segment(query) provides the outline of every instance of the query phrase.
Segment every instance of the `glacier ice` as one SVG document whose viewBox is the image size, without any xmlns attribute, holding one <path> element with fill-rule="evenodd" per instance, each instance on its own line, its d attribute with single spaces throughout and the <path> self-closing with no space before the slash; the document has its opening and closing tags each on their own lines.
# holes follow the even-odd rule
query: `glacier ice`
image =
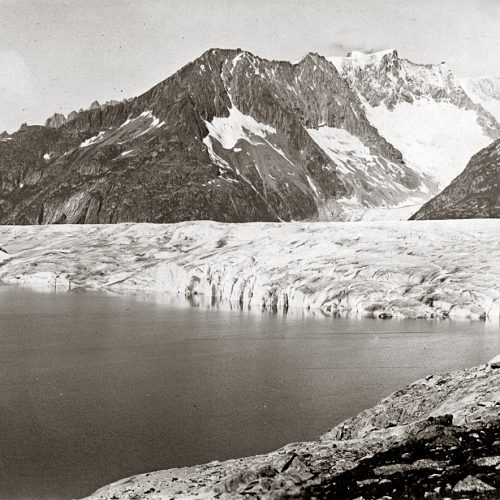
<svg viewBox="0 0 500 500">
<path fill-rule="evenodd" d="M 206 295 L 255 307 L 276 308 L 301 307 L 320 310 L 327 314 L 358 314 L 379 317 L 458 317 L 500 320 L 500 224 L 498 220 L 465 220 L 394 222 L 272 223 L 225 224 L 207 221 L 157 225 L 151 224 L 17 226 L 1 226 L 0 231 L 1 246 L 6 251 L 0 271 L 0 281 L 6 283 L 35 284 L 63 287 L 84 287 L 117 290 L 143 290 Z"/>
</svg>

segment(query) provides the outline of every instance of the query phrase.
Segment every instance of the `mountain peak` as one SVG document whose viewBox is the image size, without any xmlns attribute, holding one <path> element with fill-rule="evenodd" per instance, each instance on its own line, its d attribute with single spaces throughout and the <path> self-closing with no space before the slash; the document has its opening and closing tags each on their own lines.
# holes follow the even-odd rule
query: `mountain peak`
<svg viewBox="0 0 500 500">
<path fill-rule="evenodd" d="M 352 67 L 358 69 L 363 69 L 368 66 L 380 66 L 381 62 L 387 60 L 398 60 L 399 58 L 397 50 L 393 49 L 387 49 L 382 51 L 372 52 L 352 51 L 347 54 L 347 56 L 338 56 L 328 57 L 327 59 L 334 64 L 339 71 L 342 71 L 345 66 Z"/>
<path fill-rule="evenodd" d="M 57 113 L 55 113 L 45 121 L 45 127 L 57 128 L 66 123 L 66 118 L 63 114 Z"/>
<path fill-rule="evenodd" d="M 244 50 L 240 48 L 232 49 L 234 48 L 218 48 L 217 47 L 208 49 L 199 57 L 192 62 L 205 60 L 222 59 L 226 59 L 240 55 L 247 55 L 254 56 L 248 51 Z"/>
<path fill-rule="evenodd" d="M 348 53 L 347 57 L 357 61 L 361 63 L 368 64 L 372 64 L 376 62 L 380 62 L 385 56 L 389 55 L 395 58 L 398 58 L 398 52 L 394 49 L 386 49 L 381 51 L 371 52 L 353 51 Z"/>
</svg>

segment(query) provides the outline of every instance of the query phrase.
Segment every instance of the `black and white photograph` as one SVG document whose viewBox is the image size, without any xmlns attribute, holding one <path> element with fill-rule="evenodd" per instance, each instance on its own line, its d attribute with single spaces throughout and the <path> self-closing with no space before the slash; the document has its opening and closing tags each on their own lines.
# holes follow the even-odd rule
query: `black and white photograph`
<svg viewBox="0 0 500 500">
<path fill-rule="evenodd" d="M 0 0 L 0 500 L 167 500 L 186 499 L 338 500 L 500 499 L 500 0 Z"/>
</svg>

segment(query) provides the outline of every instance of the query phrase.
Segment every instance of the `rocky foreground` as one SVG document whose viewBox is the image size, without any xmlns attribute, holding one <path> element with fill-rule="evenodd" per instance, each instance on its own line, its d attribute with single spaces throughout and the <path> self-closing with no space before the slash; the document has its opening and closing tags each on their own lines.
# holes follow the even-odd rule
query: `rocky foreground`
<svg viewBox="0 0 500 500">
<path fill-rule="evenodd" d="M 498 321 L 500 316 L 500 220 L 475 220 L 445 221 L 310 223 L 267 223 L 227 224 L 211 222 L 189 222 L 159 225 L 147 224 L 26 226 L 1 226 L 0 234 L 0 282 L 73 288 L 82 287 L 112 290 L 138 289 L 160 292 L 203 294 L 245 306 L 268 309 L 298 307 L 320 310 L 327 314 L 356 314 L 376 317 L 447 318 L 460 317 Z"/>
<path fill-rule="evenodd" d="M 269 454 L 139 475 L 116 482 L 99 490 L 88 498 L 93 500 L 116 499 L 217 498 L 223 499 L 256 497 L 269 499 L 288 498 L 378 499 L 423 498 L 500 498 L 500 355 L 488 364 L 440 376 L 430 375 L 391 395 L 377 405 L 342 423 L 314 442 L 293 443 Z"/>
</svg>

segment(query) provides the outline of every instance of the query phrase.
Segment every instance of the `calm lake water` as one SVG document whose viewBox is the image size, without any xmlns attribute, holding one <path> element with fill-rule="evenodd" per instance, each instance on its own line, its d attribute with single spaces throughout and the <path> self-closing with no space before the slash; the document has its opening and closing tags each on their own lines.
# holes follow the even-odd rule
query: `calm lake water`
<svg viewBox="0 0 500 500">
<path fill-rule="evenodd" d="M 346 418 L 375 403 L 389 393 L 422 376 L 481 364 L 500 352 L 500 334 L 497 325 L 474 322 L 335 319 L 298 313 L 285 315 L 191 306 L 177 297 L 172 305 L 136 296 L 116 296 L 90 292 L 42 293 L 14 287 L 0 287 L 0 499 L 71 498 L 88 495 L 103 484 L 137 473 L 265 452 L 292 441 L 313 439 Z"/>
</svg>

